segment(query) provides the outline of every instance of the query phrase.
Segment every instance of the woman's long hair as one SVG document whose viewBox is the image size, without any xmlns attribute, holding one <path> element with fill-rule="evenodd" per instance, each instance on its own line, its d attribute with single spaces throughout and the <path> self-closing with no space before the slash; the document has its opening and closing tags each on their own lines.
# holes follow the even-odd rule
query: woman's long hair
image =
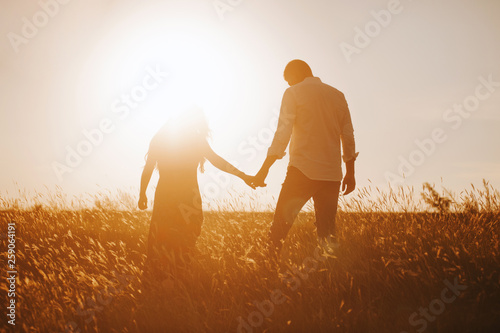
<svg viewBox="0 0 500 333">
<path fill-rule="evenodd" d="M 155 152 L 159 153 L 155 156 L 161 156 L 163 151 L 167 151 L 169 147 L 175 146 L 190 150 L 194 154 L 199 153 L 199 165 L 201 172 L 204 172 L 205 157 L 203 153 L 210 135 L 210 131 L 206 117 L 202 109 L 198 107 L 191 107 L 168 120 L 155 135 L 151 141 L 150 147 L 147 156 Z"/>
</svg>

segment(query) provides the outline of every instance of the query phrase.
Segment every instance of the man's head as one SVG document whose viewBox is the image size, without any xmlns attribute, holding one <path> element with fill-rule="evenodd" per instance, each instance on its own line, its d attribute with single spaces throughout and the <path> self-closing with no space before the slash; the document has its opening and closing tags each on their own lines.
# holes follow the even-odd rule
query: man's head
<svg viewBox="0 0 500 333">
<path fill-rule="evenodd" d="M 292 86 L 301 82 L 306 78 L 313 76 L 312 71 L 308 64 L 301 60 L 296 59 L 289 62 L 285 68 L 284 73 L 284 77 L 285 81 L 287 81 L 290 86 Z"/>
</svg>

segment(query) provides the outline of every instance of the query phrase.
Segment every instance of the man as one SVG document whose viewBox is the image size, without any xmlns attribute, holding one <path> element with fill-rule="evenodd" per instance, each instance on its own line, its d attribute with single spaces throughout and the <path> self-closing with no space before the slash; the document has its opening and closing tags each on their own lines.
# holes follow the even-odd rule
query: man
<svg viewBox="0 0 500 333">
<path fill-rule="evenodd" d="M 260 170 L 254 178 L 253 184 L 257 186 L 266 186 L 265 181 L 270 168 L 276 160 L 283 158 L 290 139 L 290 159 L 287 174 L 279 196 L 272 225 L 269 233 L 272 249 L 279 253 L 282 243 L 300 210 L 309 199 L 313 197 L 315 212 L 317 233 L 320 244 L 327 245 L 331 235 L 335 237 L 335 220 L 341 183 L 344 196 L 351 193 L 355 188 L 354 162 L 357 156 L 351 119 L 346 99 L 340 91 L 322 82 L 318 77 L 314 77 L 308 64 L 300 60 L 293 60 L 285 67 L 284 78 L 290 86 L 285 92 L 283 96 L 277 130 L 265 160 Z M 342 181 L 341 158 L 346 164 L 346 174 Z"/>
</svg>

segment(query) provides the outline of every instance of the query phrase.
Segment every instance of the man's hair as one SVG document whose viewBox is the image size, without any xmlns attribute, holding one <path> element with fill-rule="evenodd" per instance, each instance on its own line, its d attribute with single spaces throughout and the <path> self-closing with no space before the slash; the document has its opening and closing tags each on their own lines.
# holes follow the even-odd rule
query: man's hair
<svg viewBox="0 0 500 333">
<path fill-rule="evenodd" d="M 286 65 L 284 72 L 284 76 L 285 80 L 291 76 L 289 75 L 294 75 L 300 78 L 304 78 L 306 77 L 313 76 L 312 71 L 309 65 L 305 62 L 301 60 L 296 59 L 291 61 Z"/>
</svg>

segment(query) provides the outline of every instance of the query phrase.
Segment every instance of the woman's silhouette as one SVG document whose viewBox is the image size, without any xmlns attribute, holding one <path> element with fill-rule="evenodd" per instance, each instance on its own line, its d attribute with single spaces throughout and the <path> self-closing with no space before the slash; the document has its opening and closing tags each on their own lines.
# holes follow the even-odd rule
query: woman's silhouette
<svg viewBox="0 0 500 333">
<path fill-rule="evenodd" d="M 152 173 L 156 166 L 160 176 L 156 190 L 148 243 L 147 271 L 159 273 L 158 269 L 186 259 L 195 247 L 196 240 L 200 233 L 203 220 L 202 202 L 198 185 L 197 174 L 198 167 L 203 173 L 205 160 L 210 161 L 216 168 L 241 178 L 251 187 L 252 178 L 237 169 L 214 152 L 208 144 L 209 130 L 205 116 L 199 108 L 191 108 L 166 123 L 156 134 L 151 141 L 141 179 L 140 197 L 138 205 L 140 209 L 147 209 L 146 189 L 149 183 Z"/>
</svg>

